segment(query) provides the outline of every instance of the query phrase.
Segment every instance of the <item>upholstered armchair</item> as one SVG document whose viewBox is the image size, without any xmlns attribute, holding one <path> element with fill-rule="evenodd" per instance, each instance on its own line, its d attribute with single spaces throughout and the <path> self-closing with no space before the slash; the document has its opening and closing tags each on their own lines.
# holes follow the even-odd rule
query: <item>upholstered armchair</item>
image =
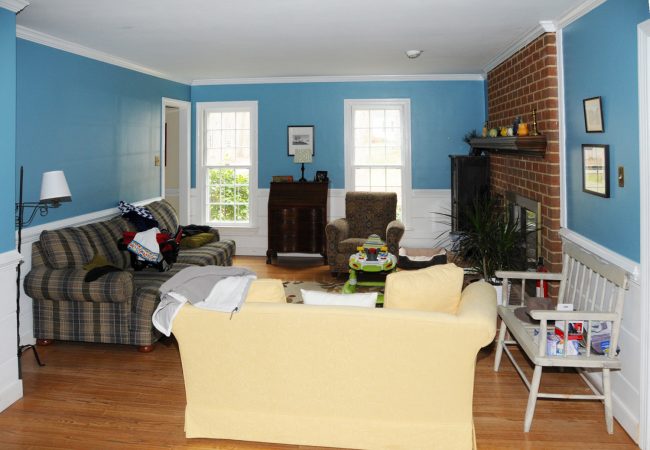
<svg viewBox="0 0 650 450">
<path fill-rule="evenodd" d="M 386 242 L 390 253 L 398 254 L 400 240 L 404 233 L 404 225 L 396 219 L 397 197 L 396 193 L 372 192 L 347 192 L 345 203 L 346 217 L 334 220 L 326 225 L 327 253 L 328 263 L 333 274 L 349 271 L 348 263 L 350 255 L 357 252 L 357 247 L 362 246 L 370 234 L 377 234 Z"/>
</svg>

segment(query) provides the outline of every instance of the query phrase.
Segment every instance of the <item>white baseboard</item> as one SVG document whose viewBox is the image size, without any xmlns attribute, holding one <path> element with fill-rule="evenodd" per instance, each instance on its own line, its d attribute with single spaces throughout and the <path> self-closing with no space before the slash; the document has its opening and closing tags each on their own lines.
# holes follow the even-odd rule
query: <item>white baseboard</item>
<svg viewBox="0 0 650 450">
<path fill-rule="evenodd" d="M 23 387 L 22 380 L 18 379 L 11 384 L 3 388 L 0 392 L 0 412 L 3 411 L 18 400 L 23 397 Z"/>
</svg>

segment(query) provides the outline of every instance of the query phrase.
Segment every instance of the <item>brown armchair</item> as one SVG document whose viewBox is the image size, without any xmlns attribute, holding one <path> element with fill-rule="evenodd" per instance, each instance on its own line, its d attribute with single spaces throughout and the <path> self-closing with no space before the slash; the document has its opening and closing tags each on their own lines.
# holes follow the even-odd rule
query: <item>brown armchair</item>
<svg viewBox="0 0 650 450">
<path fill-rule="evenodd" d="M 357 252 L 357 247 L 363 245 L 370 234 L 377 234 L 386 242 L 390 253 L 397 255 L 399 248 L 399 242 L 404 233 L 404 225 L 396 219 L 397 197 L 396 193 L 372 192 L 347 192 L 346 197 L 346 217 L 334 220 L 326 225 L 327 253 L 327 259 L 332 273 L 348 272 L 349 268 L 348 263 L 350 255 Z"/>
</svg>

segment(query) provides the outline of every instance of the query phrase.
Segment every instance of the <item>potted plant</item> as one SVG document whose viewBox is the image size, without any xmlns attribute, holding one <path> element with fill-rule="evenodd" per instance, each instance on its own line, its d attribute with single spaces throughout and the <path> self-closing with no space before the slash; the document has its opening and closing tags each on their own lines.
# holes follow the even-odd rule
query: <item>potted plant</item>
<svg viewBox="0 0 650 450">
<path fill-rule="evenodd" d="M 454 242 L 452 250 L 465 266 L 495 286 L 499 290 L 501 283 L 496 277 L 495 272 L 499 270 L 525 270 L 526 261 L 525 250 L 525 238 L 526 232 L 513 220 L 509 216 L 501 201 L 487 196 L 477 196 L 470 207 L 463 211 L 465 228 L 454 232 Z M 497 291 L 497 298 L 501 299 L 501 295 Z"/>
</svg>

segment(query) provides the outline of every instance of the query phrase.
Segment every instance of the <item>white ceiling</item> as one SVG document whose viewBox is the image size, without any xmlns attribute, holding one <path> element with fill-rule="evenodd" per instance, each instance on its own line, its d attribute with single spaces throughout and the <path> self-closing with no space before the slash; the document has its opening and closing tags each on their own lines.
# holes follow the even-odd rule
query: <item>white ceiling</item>
<svg viewBox="0 0 650 450">
<path fill-rule="evenodd" d="M 594 0 L 224 0 L 30 0 L 30 5 L 17 16 L 17 23 L 21 26 L 109 54 L 181 80 L 309 76 L 464 74 L 480 74 L 487 64 L 541 22 L 558 20 L 577 7 Z M 421 49 L 425 51 L 418 59 L 408 60 L 403 53 L 408 49 Z"/>
</svg>

